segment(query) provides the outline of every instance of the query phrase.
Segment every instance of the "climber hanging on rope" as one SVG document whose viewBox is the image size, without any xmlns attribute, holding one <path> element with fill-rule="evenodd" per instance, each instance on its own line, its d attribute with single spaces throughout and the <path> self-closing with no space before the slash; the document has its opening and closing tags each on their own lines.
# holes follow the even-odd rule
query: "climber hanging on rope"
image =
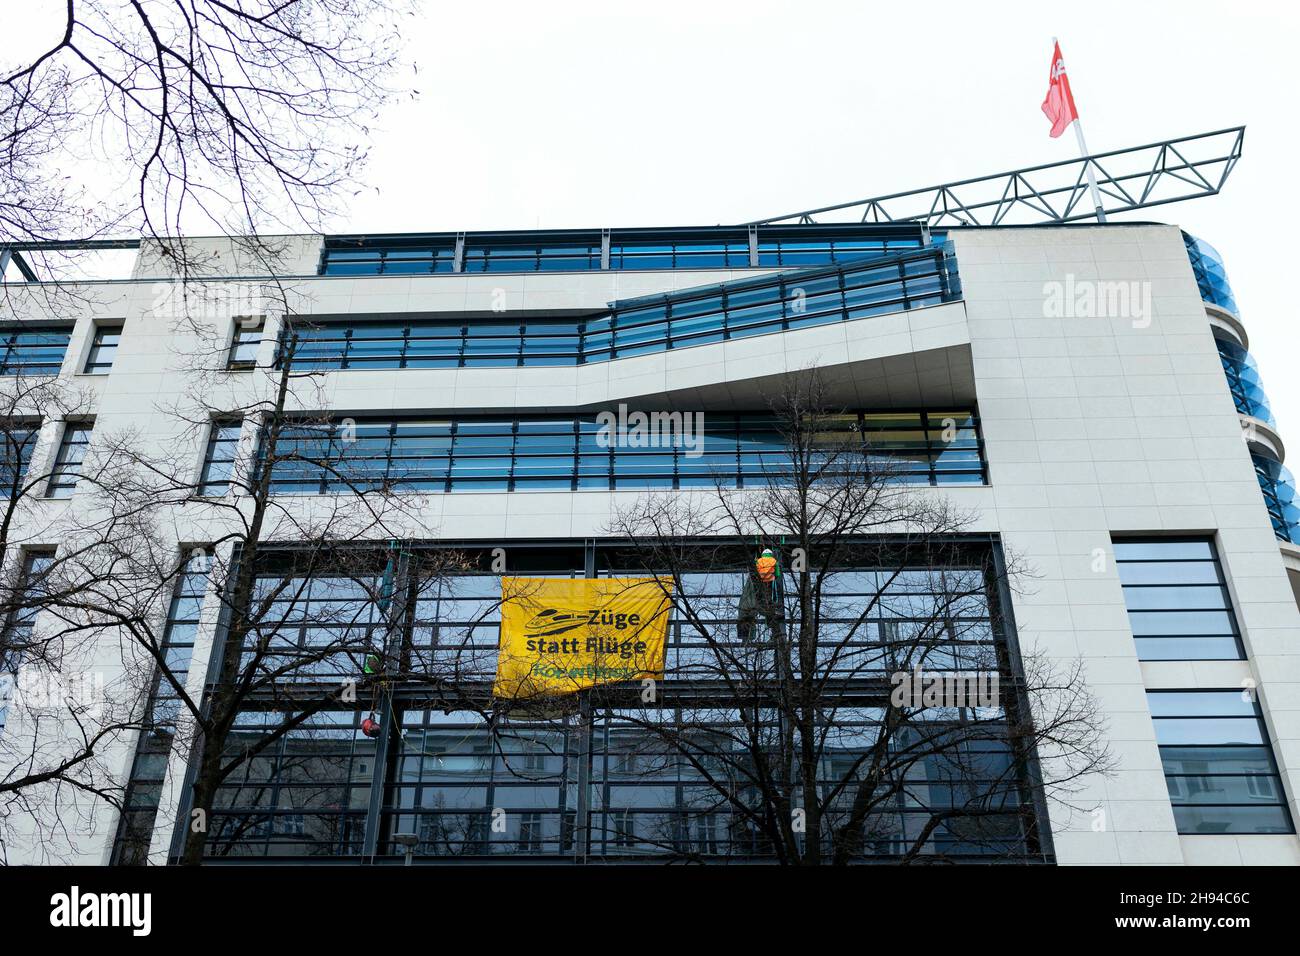
<svg viewBox="0 0 1300 956">
<path fill-rule="evenodd" d="M 765 548 L 755 562 L 751 572 L 746 574 L 739 605 L 738 637 L 745 642 L 753 636 L 753 629 L 760 614 L 770 626 L 775 627 L 784 616 L 783 607 L 783 584 L 779 561 L 771 548 Z"/>
</svg>

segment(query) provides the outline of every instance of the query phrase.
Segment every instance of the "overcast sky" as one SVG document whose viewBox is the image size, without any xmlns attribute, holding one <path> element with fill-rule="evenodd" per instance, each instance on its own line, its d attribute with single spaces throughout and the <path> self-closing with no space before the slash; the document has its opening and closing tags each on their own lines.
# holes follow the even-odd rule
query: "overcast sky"
<svg viewBox="0 0 1300 956">
<path fill-rule="evenodd" d="M 1171 221 L 1212 242 L 1223 254 L 1282 432 L 1300 451 L 1300 377 L 1292 369 L 1299 341 L 1291 228 L 1297 219 L 1296 181 L 1296 3 L 1006 3 L 670 2 L 631 4 L 548 1 L 544 3 L 437 4 L 409 30 L 421 98 L 388 111 L 373 143 L 368 192 L 356 197 L 338 232 L 712 224 L 729 223 L 1073 157 L 1078 150 L 1071 132 L 1053 141 L 1041 111 L 1053 36 L 1059 37 L 1091 149 L 1095 152 L 1247 123 L 1244 156 L 1222 195 L 1119 217 Z"/>
</svg>

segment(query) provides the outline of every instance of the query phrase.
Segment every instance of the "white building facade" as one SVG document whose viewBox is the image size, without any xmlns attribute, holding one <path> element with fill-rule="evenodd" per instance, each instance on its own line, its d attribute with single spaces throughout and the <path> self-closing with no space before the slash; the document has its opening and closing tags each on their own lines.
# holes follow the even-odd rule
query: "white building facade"
<svg viewBox="0 0 1300 956">
<path fill-rule="evenodd" d="M 660 483 L 622 481 L 618 465 L 523 464 L 519 420 L 579 418 L 619 406 L 701 412 L 711 420 L 761 412 L 783 379 L 819 367 L 845 409 L 913 415 L 912 433 L 930 429 L 923 415 L 959 416 L 972 441 L 956 452 L 909 451 L 918 482 L 977 516 L 969 531 L 1020 557 L 1032 576 L 1007 596 L 1018 646 L 1063 662 L 1077 660 L 1104 709 L 1114 772 L 1092 778 L 1066 803 L 1048 803 L 1034 859 L 1061 864 L 1299 864 L 1300 766 L 1300 550 L 1284 447 L 1248 356 L 1248 332 L 1212 250 L 1168 224 L 935 229 L 906 226 L 777 227 L 371 237 L 291 237 L 280 244 L 276 269 L 288 309 L 324 329 L 302 351 L 320 374 L 314 409 L 394 437 L 397 421 L 516 422 L 513 448 L 458 473 L 455 458 L 427 475 L 409 537 L 537 549 L 556 541 L 577 556 L 598 551 L 617 507 L 649 488 L 686 491 L 684 461 L 667 462 Z M 51 334 L 40 359 L 87 396 L 75 419 L 39 421 L 26 468 L 58 474 L 72 444 L 132 430 L 155 452 L 189 460 L 199 488 L 223 495 L 221 461 L 255 453 L 256 424 L 215 420 L 205 436 L 170 408 L 198 382 L 189 370 L 200 339 L 175 323 L 174 283 L 144 246 L 131 279 L 87 284 L 75 317 L 25 293 L 9 299 L 7 374 L 20 373 L 21 333 Z M 127 810 L 82 796 L 75 825 L 56 836 L 12 813 L 6 853 L 10 862 L 165 863 L 175 859 L 184 822 L 187 762 L 179 747 L 163 753 L 121 733 L 100 756 L 126 789 Z M 399 778 L 378 806 L 357 780 L 373 772 L 348 716 L 349 756 L 335 793 L 297 813 L 271 813 L 236 840 L 238 859 L 401 857 L 386 841 L 404 804 Z M 282 317 L 274 307 L 221 307 L 197 319 L 234 359 L 226 389 L 247 395 L 272 380 L 244 378 L 240 363 L 275 366 Z M 53 533 L 80 505 L 75 479 L 31 497 L 20 510 L 11 563 L 67 545 Z M 505 857 L 571 858 L 564 805 L 519 798 Z M 200 697 L 222 621 L 199 573 L 169 611 L 188 601 L 189 689 Z M 265 294 L 264 270 L 228 240 L 204 240 L 211 287 L 252 301 Z M 177 555 L 219 539 L 202 501 L 170 513 Z M 327 477 L 284 478 L 284 493 L 332 500 Z M 329 850 L 307 849 L 324 814 L 340 819 Z M 440 780 L 451 751 L 425 746 L 423 773 Z M 432 742 L 456 735 L 426 713 L 411 731 Z M 763 308 L 763 284 L 783 281 L 776 308 Z M 109 648 L 93 665 L 113 677 L 121 667 Z M 16 705 L 1 735 L 29 732 Z M 613 785 L 586 810 L 608 814 Z M 800 309 L 790 309 L 789 284 L 804 285 Z M 624 859 L 615 840 L 601 858 Z"/>
</svg>

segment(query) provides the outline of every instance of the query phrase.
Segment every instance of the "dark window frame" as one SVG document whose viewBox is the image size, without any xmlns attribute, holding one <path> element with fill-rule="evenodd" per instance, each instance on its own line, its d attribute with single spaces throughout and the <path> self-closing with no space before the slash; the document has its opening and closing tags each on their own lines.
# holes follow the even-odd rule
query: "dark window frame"
<svg viewBox="0 0 1300 956">
<path fill-rule="evenodd" d="M 1169 786 L 1171 803 L 1180 835 L 1206 835 L 1207 831 L 1184 829 L 1179 818 L 1178 808 L 1193 810 L 1207 807 L 1220 809 L 1274 807 L 1280 810 L 1286 829 L 1208 831 L 1213 835 L 1225 833 L 1237 836 L 1272 835 L 1296 832 L 1280 772 L 1262 709 L 1254 692 L 1239 688 L 1152 689 L 1146 691 L 1155 734 L 1163 763 L 1166 756 L 1175 757 L 1199 748 L 1233 752 L 1265 751 L 1271 771 L 1267 773 L 1232 771 L 1198 773 L 1170 772 L 1165 762 L 1166 783 L 1172 777 L 1180 782 L 1198 780 L 1261 778 L 1270 780 L 1273 793 L 1278 797 L 1275 802 L 1244 803 L 1237 801 L 1207 801 L 1181 802 L 1193 793 L 1210 791 L 1212 787 L 1175 793 L 1175 787 Z M 1212 739 L 1190 743 L 1160 743 L 1161 721 L 1197 722 L 1204 725 L 1216 720 L 1244 720 L 1253 717 L 1261 743 L 1222 742 Z M 1210 695 L 1225 695 L 1239 698 L 1249 694 L 1250 714 L 1222 713 L 1157 714 L 1152 699 L 1175 694 L 1187 696 L 1206 695 L 1203 699 L 1210 703 Z"/>
<path fill-rule="evenodd" d="M 11 497 L 16 493 L 23 494 L 34 450 L 39 443 L 42 422 L 38 420 L 25 421 L 16 420 L 8 422 L 7 427 L 0 429 L 0 494 Z M 16 454 L 16 462 L 10 456 Z M 21 436 L 21 441 L 16 440 Z"/>
<path fill-rule="evenodd" d="M 236 320 L 233 335 L 228 352 L 226 367 L 227 371 L 248 371 L 256 368 L 257 360 L 256 355 L 265 337 L 266 320 L 264 316 L 255 323 L 247 323 Z"/>
<path fill-rule="evenodd" d="M 161 669 L 155 667 L 148 707 L 137 743 L 110 859 L 111 866 L 147 864 L 148 838 L 156 824 L 159 800 L 175 732 L 174 717 L 183 706 L 170 681 L 165 680 Z M 163 632 L 162 649 L 173 676 L 183 683 L 187 676 L 210 574 L 212 557 L 207 547 L 189 548 L 176 580 Z"/>
<path fill-rule="evenodd" d="M 888 257 L 872 257 L 619 302 L 610 311 L 576 319 L 554 317 L 495 321 L 483 318 L 407 319 L 384 316 L 379 319 L 325 319 L 293 331 L 292 350 L 285 330 L 278 341 L 277 368 L 292 351 L 292 367 L 318 371 L 361 369 L 562 366 L 585 364 L 883 315 L 954 301 L 962 294 L 953 249 L 945 244 L 912 249 Z"/>
<path fill-rule="evenodd" d="M 242 433 L 243 418 L 219 417 L 212 420 L 196 487 L 195 496 L 205 498 L 220 498 L 226 495 L 234 481 L 234 468 L 238 460 L 239 444 Z M 233 453 L 229 458 L 216 456 L 217 450 L 233 445 Z M 229 465 L 226 473 L 218 477 L 213 477 L 216 466 Z M 234 430 L 233 438 L 224 433 Z"/>
<path fill-rule="evenodd" d="M 124 326 L 120 324 L 112 325 L 95 325 L 91 344 L 82 372 L 91 375 L 106 375 L 110 373 L 115 361 L 116 355 L 121 343 Z M 117 341 L 105 342 L 104 338 L 111 335 L 117 337 Z M 106 362 L 103 357 L 106 353 L 108 357 Z"/>
<path fill-rule="evenodd" d="M 38 326 L 23 325 L 19 326 L 0 327 L 0 376 L 56 376 L 61 372 L 74 329 L 73 325 Z M 57 349 L 58 355 L 57 362 L 53 357 Z"/>
<path fill-rule="evenodd" d="M 600 447 L 595 412 L 548 415 L 340 417 L 327 424 L 312 419 L 281 429 L 272 477 L 272 493 L 319 495 L 384 487 L 439 493 L 466 491 L 563 491 L 711 487 L 717 477 L 730 487 L 764 486 L 771 476 L 785 474 L 787 447 L 779 433 L 779 420 L 764 412 L 734 412 L 704 416 L 703 453 L 693 458 L 685 447 Z M 846 414 L 839 441 L 865 441 L 873 454 L 900 465 L 896 477 L 906 482 L 934 486 L 988 483 L 988 467 L 978 413 L 973 407 L 933 409 L 858 410 Z M 346 443 L 338 437 L 343 421 L 351 431 Z M 258 443 L 259 468 L 263 466 L 264 441 Z"/>
<path fill-rule="evenodd" d="M 23 549 L 20 558 L 20 580 L 15 592 L 18 596 L 17 607 L 12 606 L 2 625 L 4 641 L 0 641 L 0 675 L 17 674 L 22 665 L 22 647 L 35 624 L 40 607 L 31 608 L 26 605 L 33 598 L 35 590 L 34 584 L 42 581 L 56 557 L 56 552 L 53 548 L 33 547 Z M 0 734 L 7 723 L 8 701 L 0 698 Z"/>
<path fill-rule="evenodd" d="M 56 456 L 46 483 L 45 497 L 59 500 L 71 498 L 82 475 L 80 471 L 93 439 L 95 419 L 65 421 Z"/>
<path fill-rule="evenodd" d="M 1239 623 L 1223 564 L 1213 535 L 1139 535 L 1127 534 L 1112 536 L 1117 573 L 1121 575 L 1121 585 L 1139 661 L 1247 660 Z M 1184 634 L 1136 633 L 1134 615 L 1171 615 L 1189 613 L 1226 614 L 1228 633 L 1190 633 Z M 1213 566 L 1215 581 L 1197 580 L 1141 582 L 1123 582 L 1122 570 L 1125 565 L 1161 566 L 1174 567 L 1181 565 L 1198 567 Z M 1144 656 L 1146 646 L 1172 645 L 1177 641 L 1232 640 L 1236 656 L 1162 656 L 1154 657 Z M 1121 558 L 1119 548 L 1125 545 L 1142 546 L 1163 545 L 1206 545 L 1209 553 L 1208 558 L 1186 557 L 1156 558 Z M 1146 606 L 1144 601 L 1136 600 L 1140 594 L 1153 594 L 1159 591 L 1175 590 L 1189 596 L 1217 587 L 1222 606 L 1192 607 L 1180 598 L 1163 607 Z"/>
<path fill-rule="evenodd" d="M 400 685 L 394 689 L 392 712 L 403 730 L 387 765 L 374 766 L 374 743 L 359 730 L 368 705 L 344 704 L 320 713 L 265 751 L 262 771 L 225 780 L 214 811 L 209 856 L 218 859 L 354 859 L 371 852 L 398 858 L 404 853 L 391 834 L 417 833 L 419 857 L 487 860 L 552 858 L 572 860 L 577 834 L 572 792 L 578 763 L 576 719 L 543 725 L 486 720 L 471 707 L 446 711 Z M 770 859 L 771 847 L 750 829 L 737 826 L 723 798 L 688 793 L 698 780 L 683 760 L 664 760 L 638 721 L 612 709 L 595 718 L 588 783 L 599 793 L 591 807 L 589 857 L 614 861 L 681 852 L 733 859 Z M 403 643 L 414 654 L 441 647 L 438 629 L 458 630 L 462 622 L 482 620 L 482 596 L 499 594 L 499 575 L 482 570 L 468 572 L 451 585 L 435 572 L 424 587 L 416 560 L 407 579 Z M 936 846 L 957 857 L 988 860 L 1009 852 L 1027 863 L 1051 858 L 1030 843 L 1039 826 L 1033 808 L 1013 801 L 992 831 L 974 835 L 955 823 L 934 834 Z M 510 572 L 581 577 L 628 574 L 627 555 L 616 545 L 558 546 L 533 542 L 510 548 Z M 307 607 L 298 628 L 305 634 L 322 625 L 347 628 L 360 592 L 377 613 L 385 554 L 377 548 L 374 566 L 362 574 L 352 562 L 341 577 L 365 586 L 294 586 L 289 589 L 326 603 L 324 610 Z M 984 577 L 983 600 L 971 616 L 989 653 L 1015 640 L 996 623 L 1001 599 L 985 568 L 987 543 L 974 541 L 961 569 Z M 850 560 L 843 569 L 845 586 L 833 591 L 841 600 L 859 599 L 883 586 L 886 574 L 898 594 L 916 595 L 914 580 L 894 580 L 888 565 L 872 564 L 866 547 L 861 562 Z M 973 751 L 991 763 L 977 783 L 995 782 L 1015 763 L 1009 739 L 978 743 Z M 846 703 L 835 719 L 848 738 L 879 725 L 880 717 L 869 705 Z M 931 807 L 901 800 L 881 816 L 901 834 L 930 815 Z M 265 554 L 260 576 L 274 590 L 285 575 L 303 567 L 288 548 L 277 559 Z M 367 848 L 362 838 L 372 786 L 384 788 L 374 825 L 377 851 Z M 736 580 L 716 580 L 720 593 L 735 593 L 753 545 L 735 540 Z M 235 735 L 265 731 L 265 711 L 254 705 L 236 721 Z M 669 651 L 699 647 L 683 633 L 691 626 L 678 621 L 669 631 Z M 633 750 L 645 757 L 638 776 L 621 774 L 617 755 Z M 867 856 L 897 856 L 904 847 L 900 840 L 873 839 Z M 486 668 L 494 667 L 499 614 L 482 642 Z M 490 830 L 491 807 L 506 806 L 514 823 L 499 834 Z M 305 757 L 327 769 L 327 776 L 294 773 L 288 759 Z M 669 705 L 712 714 L 720 707 L 714 696 Z M 605 825 L 607 812 L 635 820 L 636 835 Z M 741 726 L 738 703 L 718 720 L 729 729 Z M 522 850 L 518 825 L 523 814 L 534 814 Z M 667 802 L 657 806 L 635 796 L 660 790 Z M 545 757 L 540 769 L 525 756 L 534 747 Z M 849 761 L 859 752 L 850 742 L 839 752 Z M 929 580 L 930 568 L 917 561 L 919 579 Z M 839 779 L 832 775 L 818 782 L 827 789 Z M 465 648 L 448 642 L 446 651 L 459 654 Z M 872 620 L 894 613 L 881 606 Z M 642 707 L 630 702 L 629 710 L 639 718 Z M 328 609 L 345 607 L 348 620 Z M 339 661 L 355 673 L 356 661 Z"/>
</svg>

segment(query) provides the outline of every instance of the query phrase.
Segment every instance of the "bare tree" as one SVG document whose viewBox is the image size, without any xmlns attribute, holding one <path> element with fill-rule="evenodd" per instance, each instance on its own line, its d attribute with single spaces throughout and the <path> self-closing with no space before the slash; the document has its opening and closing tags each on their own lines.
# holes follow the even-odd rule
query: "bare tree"
<svg viewBox="0 0 1300 956">
<path fill-rule="evenodd" d="M 341 190 L 350 189 L 363 160 L 369 122 L 394 93 L 385 83 L 396 66 L 404 16 L 411 6 L 400 0 L 67 0 L 61 29 L 49 45 L 0 68 L 0 243 L 80 240 L 120 232 L 162 239 L 200 231 L 236 234 L 314 230 Z M 175 266 L 184 273 L 183 247 L 166 246 Z M 56 249 L 47 264 L 55 270 L 64 263 Z M 67 185 L 79 178 L 90 182 L 83 190 Z"/>
<path fill-rule="evenodd" d="M 191 231 L 233 233 L 237 254 L 274 276 L 281 250 L 261 232 L 317 230 L 340 193 L 355 184 L 371 119 L 395 93 L 386 83 L 396 65 L 406 0 L 67 0 L 62 25 L 48 46 L 0 67 L 0 281 L 16 255 L 27 283 L 5 283 L 6 303 L 16 322 L 47 319 L 97 300 L 95 288 L 82 285 L 78 245 L 120 233 L 157 240 L 146 247 L 147 261 L 175 279 L 186 307 L 201 288 L 211 251 L 178 238 Z M 4 736 L 0 793 L 29 811 L 60 802 L 48 792 L 65 784 L 117 802 L 123 785 L 99 763 L 107 743 L 141 725 L 159 725 L 145 705 L 151 679 L 176 693 L 195 716 L 206 706 L 185 696 L 184 673 L 167 660 L 165 605 L 190 563 L 174 546 L 181 515 L 217 512 L 231 527 L 217 544 L 215 572 L 231 601 L 246 601 L 261 532 L 277 531 L 297 541 L 306 525 L 266 518 L 266 504 L 193 503 L 189 464 L 127 436 L 97 434 L 82 476 L 77 505 L 52 527 L 39 500 L 55 477 L 71 470 L 48 456 L 28 468 L 38 429 L 94 413 L 93 402 L 53 376 L 16 376 L 0 368 L 0 426 L 7 497 L 0 504 L 0 667 L 47 683 L 65 680 L 75 667 L 105 666 L 96 650 L 119 641 L 113 691 L 91 711 L 73 709 L 76 734 Z M 27 693 L 25 713 L 48 730 L 67 701 L 53 700 L 42 717 Z M 57 541 L 59 550 L 30 566 L 16 556 L 29 545 Z M 348 524 L 318 513 L 305 524 L 344 532 Z M 238 475 L 231 484 L 264 489 L 254 475 Z M 262 414 L 242 397 L 226 408 Z M 200 724 L 207 735 L 222 724 L 218 717 Z M 274 449 L 276 427 L 263 433 Z M 374 514 L 353 524 L 369 528 Z"/>
<path fill-rule="evenodd" d="M 150 508 L 117 508 L 115 499 L 96 492 L 126 474 L 136 458 L 129 435 L 108 435 L 87 453 L 87 444 L 78 439 L 90 429 L 77 417 L 90 407 L 85 395 L 53 376 L 19 374 L 0 383 L 0 437 L 3 483 L 0 499 L 0 710 L 6 711 L 0 743 L 0 846 L 7 852 L 12 836 L 57 857 L 55 833 L 92 824 L 96 800 L 118 804 L 124 788 L 111 758 L 115 744 L 137 728 L 143 682 L 129 659 L 106 654 L 122 621 L 145 621 L 155 612 L 166 575 L 141 575 L 153 529 Z M 87 598 L 112 582 L 121 600 L 108 615 Z M 68 495 L 78 484 L 82 491 L 75 503 L 45 500 Z"/>
<path fill-rule="evenodd" d="M 0 527 L 0 562 L 5 562 L 12 545 L 22 545 L 23 531 L 19 517 L 26 504 L 43 494 L 51 478 L 49 467 L 30 467 L 43 423 L 62 421 L 87 412 L 91 404 L 86 398 L 76 393 L 55 376 L 46 374 L 11 374 L 0 379 Z"/>
<path fill-rule="evenodd" d="M 176 454 L 142 456 L 135 461 L 134 480 L 115 484 L 116 507 L 190 516 L 208 535 L 199 545 L 208 588 L 218 605 L 213 622 L 217 637 L 203 682 L 190 680 L 190 660 L 170 657 L 161 628 L 122 621 L 130 637 L 153 661 L 160 695 L 176 701 L 165 733 L 191 768 L 184 802 L 189 811 L 181 862 L 192 864 L 238 839 L 240 828 L 264 824 L 221 814 L 221 788 L 259 788 L 259 756 L 292 737 L 297 741 L 322 712 L 363 707 L 411 665 L 394 638 L 410 558 L 400 543 L 427 529 L 404 475 L 386 465 L 387 454 L 352 421 L 325 413 L 321 374 L 296 359 L 300 330 L 310 323 L 290 309 L 291 292 L 271 281 L 263 290 L 269 313 L 244 323 L 254 334 L 232 347 L 222 331 L 201 316 L 194 283 L 185 284 L 177 321 L 180 360 L 192 384 L 186 394 L 163 409 L 177 425 Z M 426 582 L 458 566 L 459 556 L 446 550 L 420 568 Z M 253 358 L 259 336 L 271 334 L 278 325 L 275 351 L 270 360 Z M 308 773 L 321 762 L 304 752 L 295 772 Z M 96 594 L 95 604 L 114 605 L 114 595 Z M 207 457 L 202 473 L 195 475 L 195 457 Z"/>
<path fill-rule="evenodd" d="M 901 481 L 905 460 L 840 412 L 816 372 L 792 382 L 774 402 L 783 443 L 757 488 L 647 494 L 619 513 L 609 532 L 627 545 L 620 569 L 658 578 L 673 603 L 678 646 L 652 704 L 615 686 L 592 692 L 592 706 L 616 723 L 622 747 L 640 761 L 642 782 L 681 775 L 666 815 L 636 804 L 607 815 L 622 842 L 701 859 L 720 854 L 769 856 L 788 864 L 846 863 L 870 857 L 929 862 L 964 855 L 1032 857 L 1047 852 L 1041 838 L 1047 800 L 1068 800 L 1083 777 L 1109 769 L 1102 717 L 1075 664 L 1057 664 L 1023 650 L 1002 611 L 1002 596 L 1022 575 L 945 495 Z M 965 423 L 953 420 L 952 439 L 961 440 Z"/>
</svg>

